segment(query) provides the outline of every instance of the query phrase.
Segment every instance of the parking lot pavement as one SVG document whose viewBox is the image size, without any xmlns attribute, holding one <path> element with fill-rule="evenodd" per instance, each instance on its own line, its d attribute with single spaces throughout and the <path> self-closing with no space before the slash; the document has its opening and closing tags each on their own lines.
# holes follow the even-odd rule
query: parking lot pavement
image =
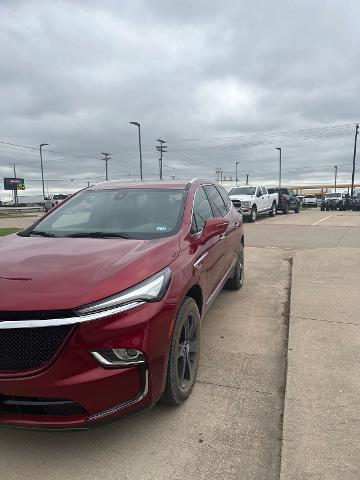
<svg viewBox="0 0 360 480">
<path fill-rule="evenodd" d="M 358 480 L 360 476 L 360 380 L 359 376 L 360 348 L 360 301 L 359 297 L 360 269 L 359 249 L 338 248 L 313 250 L 296 253 L 293 266 L 289 342 L 288 369 L 284 421 L 281 480 L 325 479 L 330 480 Z"/>
<path fill-rule="evenodd" d="M 0 478 L 9 480 L 31 478 L 39 480 L 81 480 L 90 478 L 108 480 L 217 479 L 274 480 L 279 478 L 285 372 L 286 363 L 288 304 L 291 265 L 289 260 L 291 252 L 275 249 L 246 248 L 246 284 L 240 292 L 225 291 L 219 296 L 203 322 L 202 341 L 202 355 L 198 378 L 192 396 L 183 406 L 176 408 L 157 406 L 145 414 L 88 431 L 70 432 L 53 432 L 0 429 Z"/>
<path fill-rule="evenodd" d="M 35 215 L 33 216 L 14 216 L 10 218 L 6 218 L 0 217 L 0 228 L 25 228 L 33 224 L 41 215 Z"/>
<path fill-rule="evenodd" d="M 295 250 L 311 248 L 348 247 L 360 247 L 360 212 L 345 211 L 343 212 L 323 212 L 319 208 L 315 209 L 302 210 L 298 215 L 292 212 L 287 215 L 280 214 L 270 219 L 268 216 L 260 217 L 254 224 L 246 223 L 246 241 L 248 246 L 265 247 L 289 248 Z"/>
</svg>

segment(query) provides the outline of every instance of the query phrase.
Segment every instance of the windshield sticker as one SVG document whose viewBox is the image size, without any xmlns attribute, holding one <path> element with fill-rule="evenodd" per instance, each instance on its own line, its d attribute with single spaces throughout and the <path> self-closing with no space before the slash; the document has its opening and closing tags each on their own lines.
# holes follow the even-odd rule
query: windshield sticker
<svg viewBox="0 0 360 480">
<path fill-rule="evenodd" d="M 167 227 L 165 226 L 157 226 L 155 229 L 156 231 L 161 232 L 167 231 Z"/>
</svg>

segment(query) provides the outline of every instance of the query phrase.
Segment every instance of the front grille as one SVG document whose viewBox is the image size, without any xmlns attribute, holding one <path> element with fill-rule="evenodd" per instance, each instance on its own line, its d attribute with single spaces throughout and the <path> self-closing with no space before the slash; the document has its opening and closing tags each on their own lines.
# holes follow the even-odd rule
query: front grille
<svg viewBox="0 0 360 480">
<path fill-rule="evenodd" d="M 67 318 L 74 317 L 76 314 L 71 310 L 38 310 L 36 311 L 0 311 L 0 321 L 7 321 L 30 320 L 41 320 L 63 318 Z"/>
<path fill-rule="evenodd" d="M 0 396 L 0 414 L 18 414 L 44 416 L 67 416 L 86 413 L 83 407 L 77 403 L 69 400 L 61 399 L 54 399 L 39 397 L 30 397 L 8 396 Z"/>
<path fill-rule="evenodd" d="M 25 370 L 38 368 L 44 365 L 53 357 L 69 334 L 73 327 L 72 325 L 64 325 L 60 326 L 56 326 L 37 328 L 4 329 L 0 331 L 0 370 L 4 371 Z"/>
</svg>

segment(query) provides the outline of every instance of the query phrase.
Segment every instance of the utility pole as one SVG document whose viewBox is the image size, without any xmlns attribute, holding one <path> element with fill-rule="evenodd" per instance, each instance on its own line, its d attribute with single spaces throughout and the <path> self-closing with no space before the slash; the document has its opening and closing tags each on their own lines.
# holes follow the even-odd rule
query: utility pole
<svg viewBox="0 0 360 480">
<path fill-rule="evenodd" d="M 163 153 L 165 153 L 167 148 L 166 143 L 167 142 L 161 139 L 157 139 L 157 141 L 161 144 L 156 146 L 157 151 L 161 152 L 160 153 L 159 166 L 159 170 L 160 180 L 164 179 L 163 178 Z"/>
<path fill-rule="evenodd" d="M 355 136 L 354 145 L 353 162 L 352 173 L 351 192 L 351 199 L 353 196 L 354 192 L 354 188 L 355 170 L 356 153 L 357 145 L 357 138 L 359 131 L 359 123 L 356 124 Z"/>
<path fill-rule="evenodd" d="M 335 172 L 335 177 L 334 186 L 335 188 L 334 189 L 336 194 L 337 186 L 337 171 L 338 167 L 336 166 L 334 166 Z"/>
<path fill-rule="evenodd" d="M 103 157 L 104 155 L 104 159 L 106 166 L 106 181 L 108 181 L 108 162 L 111 158 L 110 154 L 105 152 L 102 152 Z"/>
<path fill-rule="evenodd" d="M 224 171 L 220 170 L 220 183 L 222 186 L 223 176 L 223 172 Z"/>
<path fill-rule="evenodd" d="M 276 150 L 279 150 L 279 190 L 281 187 L 281 178 L 282 162 L 282 149 L 280 147 L 276 147 Z"/>
<path fill-rule="evenodd" d="M 236 164 L 236 186 L 238 186 L 238 164 L 241 162 L 237 161 Z"/>
<path fill-rule="evenodd" d="M 248 173 L 246 176 L 246 185 L 248 185 L 249 175 Z"/>
</svg>

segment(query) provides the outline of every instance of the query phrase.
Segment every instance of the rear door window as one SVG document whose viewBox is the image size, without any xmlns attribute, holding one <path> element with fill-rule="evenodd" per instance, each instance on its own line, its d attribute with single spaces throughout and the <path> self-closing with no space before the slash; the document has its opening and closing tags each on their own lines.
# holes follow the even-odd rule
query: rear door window
<svg viewBox="0 0 360 480">
<path fill-rule="evenodd" d="M 217 189 L 214 185 L 207 185 L 205 188 L 211 202 L 213 209 L 215 217 L 224 217 L 228 212 L 229 211 L 226 206 L 222 197 Z"/>
</svg>

